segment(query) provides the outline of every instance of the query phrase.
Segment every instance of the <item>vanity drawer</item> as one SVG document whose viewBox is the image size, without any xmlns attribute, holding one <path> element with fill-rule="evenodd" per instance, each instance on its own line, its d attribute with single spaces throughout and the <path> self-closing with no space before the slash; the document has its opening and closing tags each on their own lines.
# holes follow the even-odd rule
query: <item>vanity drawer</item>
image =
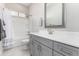
<svg viewBox="0 0 79 59">
<path fill-rule="evenodd" d="M 35 39 L 33 39 L 44 45 L 52 49 L 54 45 L 54 42 L 53 41 L 46 38 L 41 37 L 37 36 L 35 36 Z"/>
<path fill-rule="evenodd" d="M 63 55 L 55 51 L 53 51 L 53 56 L 63 56 Z"/>
<path fill-rule="evenodd" d="M 79 54 L 79 49 L 65 44 L 57 42 L 54 42 L 54 49 L 63 54 L 63 55 L 70 56 L 78 56 Z"/>
</svg>

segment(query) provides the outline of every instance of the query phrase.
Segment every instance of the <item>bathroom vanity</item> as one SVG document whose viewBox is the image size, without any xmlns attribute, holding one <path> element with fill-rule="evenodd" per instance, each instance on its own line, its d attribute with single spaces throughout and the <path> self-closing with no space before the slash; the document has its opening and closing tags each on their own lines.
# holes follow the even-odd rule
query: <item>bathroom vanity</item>
<svg viewBox="0 0 79 59">
<path fill-rule="evenodd" d="M 30 43 L 31 55 L 34 56 L 79 56 L 79 35 L 78 37 L 79 33 L 77 32 L 73 32 L 61 31 L 58 31 L 54 32 L 54 33 L 50 35 L 51 34 L 40 32 L 42 33 L 30 33 Z"/>
</svg>

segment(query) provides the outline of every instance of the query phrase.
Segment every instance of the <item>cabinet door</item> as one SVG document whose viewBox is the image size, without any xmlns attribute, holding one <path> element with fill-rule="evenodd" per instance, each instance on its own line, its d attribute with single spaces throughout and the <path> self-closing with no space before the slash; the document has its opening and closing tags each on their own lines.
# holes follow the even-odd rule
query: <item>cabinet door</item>
<svg viewBox="0 0 79 59">
<path fill-rule="evenodd" d="M 52 49 L 49 48 L 41 44 L 40 45 L 40 56 L 52 56 Z"/>
<path fill-rule="evenodd" d="M 32 40 L 31 47 L 31 55 L 34 56 L 35 54 L 35 45 Z"/>
<path fill-rule="evenodd" d="M 38 42 L 34 41 L 33 40 L 32 51 L 32 55 L 35 56 L 39 56 L 39 46 Z"/>
<path fill-rule="evenodd" d="M 30 54 L 32 57 L 33 52 L 32 54 L 33 50 L 32 52 L 33 48 L 32 50 L 33 45 L 32 40 L 32 36 L 30 34 L 30 43 L 29 41 L 30 47 L 29 45 L 30 50 Z"/>
<path fill-rule="evenodd" d="M 30 35 L 30 43 L 29 41 L 30 45 L 30 54 L 32 57 L 35 53 L 34 54 L 35 50 L 34 46 L 35 48 L 34 44 L 33 40 L 34 40 L 32 35 Z"/>
</svg>

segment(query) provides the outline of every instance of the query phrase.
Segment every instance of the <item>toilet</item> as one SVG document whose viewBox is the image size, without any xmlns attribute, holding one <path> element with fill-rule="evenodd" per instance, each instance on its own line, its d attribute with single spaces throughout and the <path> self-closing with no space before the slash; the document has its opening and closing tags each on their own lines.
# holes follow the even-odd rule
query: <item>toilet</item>
<svg viewBox="0 0 79 59">
<path fill-rule="evenodd" d="M 23 47 L 23 49 L 28 49 L 29 47 L 29 39 L 23 39 L 25 40 L 21 40 L 23 41 L 21 42 Z"/>
</svg>

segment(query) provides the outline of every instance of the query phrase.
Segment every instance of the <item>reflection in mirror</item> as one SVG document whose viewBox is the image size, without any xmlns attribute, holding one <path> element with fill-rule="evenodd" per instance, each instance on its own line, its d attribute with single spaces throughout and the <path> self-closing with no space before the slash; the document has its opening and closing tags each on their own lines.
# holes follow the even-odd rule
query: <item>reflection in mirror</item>
<svg viewBox="0 0 79 59">
<path fill-rule="evenodd" d="M 57 28 L 60 27 L 64 27 L 64 21 L 63 14 L 64 16 L 63 11 L 63 4 L 61 3 L 49 3 L 45 4 L 45 12 L 46 10 L 45 14 L 46 12 L 45 18 L 46 16 L 45 27 L 53 27 Z"/>
</svg>

